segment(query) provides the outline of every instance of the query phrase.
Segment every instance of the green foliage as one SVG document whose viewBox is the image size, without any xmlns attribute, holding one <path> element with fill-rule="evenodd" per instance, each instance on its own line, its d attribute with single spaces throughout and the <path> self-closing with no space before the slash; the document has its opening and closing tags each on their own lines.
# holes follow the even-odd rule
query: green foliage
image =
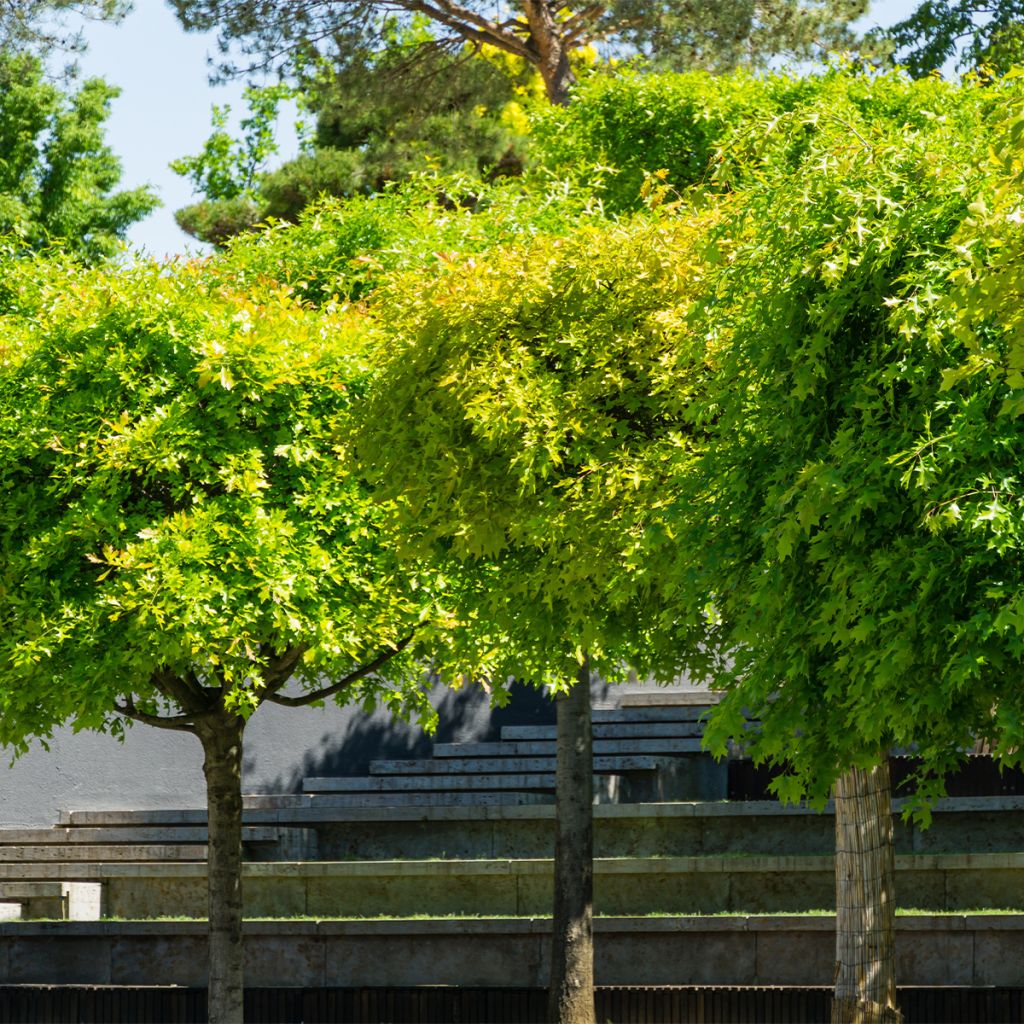
<svg viewBox="0 0 1024 1024">
<path fill-rule="evenodd" d="M 467 629 L 450 655 L 453 671 L 483 674 L 499 683 L 510 674 L 562 688 L 584 649 L 605 679 L 620 679 L 629 665 L 670 677 L 695 616 L 673 621 L 645 602 L 650 576 L 669 537 L 663 529 L 665 473 L 690 457 L 695 443 L 687 410 L 705 372 L 700 357 L 693 359 L 676 331 L 702 275 L 693 257 L 694 238 L 705 225 L 698 217 L 692 223 L 647 221 L 614 226 L 597 222 L 565 236 L 540 235 L 530 243 L 498 248 L 443 269 L 427 287 L 412 287 L 420 275 L 402 274 L 388 285 L 386 363 L 376 381 L 360 447 L 381 487 L 401 500 L 408 543 L 479 582 L 461 595 L 460 618 Z"/>
<path fill-rule="evenodd" d="M 556 173 L 597 177 L 597 192 L 610 211 L 635 210 L 643 205 L 641 189 L 646 174 L 664 169 L 667 181 L 679 189 L 704 183 L 707 187 L 729 187 L 717 159 L 728 140 L 750 130 L 751 125 L 788 111 L 821 88 L 819 79 L 798 79 L 785 76 L 758 77 L 745 73 L 715 77 L 702 72 L 679 74 L 628 73 L 594 74 L 577 86 L 571 105 L 536 111 L 533 118 L 533 139 L 539 162 Z"/>
<path fill-rule="evenodd" d="M 0 56 L 0 151 L 5 155 L 0 165 L 0 231 L 15 236 L 20 246 L 36 250 L 57 244 L 91 261 L 114 253 L 128 228 L 159 204 L 149 188 L 114 192 L 121 179 L 121 164 L 103 140 L 103 126 L 118 90 L 97 79 L 86 80 L 69 96 L 45 80 L 40 62 L 32 56 Z"/>
<path fill-rule="evenodd" d="M 324 200 L 303 211 L 297 225 L 278 223 L 261 232 L 240 236 L 232 241 L 225 259 L 248 279 L 256 274 L 291 286 L 306 300 L 318 303 L 337 298 L 364 299 L 395 271 L 410 271 L 426 278 L 460 257 L 542 232 L 565 233 L 579 222 L 602 214 L 585 189 L 554 182 L 530 184 L 515 180 L 487 184 L 474 179 L 426 174 L 376 194 L 355 196 L 349 201 Z"/>
<path fill-rule="evenodd" d="M 212 113 L 213 132 L 198 155 L 179 158 L 171 163 L 171 169 L 191 182 L 193 189 L 213 201 L 251 197 L 255 194 L 258 174 L 265 169 L 266 161 L 279 150 L 273 132 L 281 102 L 298 99 L 301 95 L 289 86 L 278 84 L 264 87 L 248 87 L 243 95 L 249 112 L 240 122 L 241 138 L 236 140 L 226 131 L 230 112 L 230 105 L 214 106 Z"/>
<path fill-rule="evenodd" d="M 0 485 L 7 496 L 0 511 L 1 741 L 17 746 L 70 716 L 78 727 L 119 728 L 115 699 L 147 715 L 181 706 L 180 689 L 248 717 L 275 681 L 271 669 L 285 651 L 295 653 L 294 682 L 306 691 L 338 678 L 417 630 L 417 644 L 431 636 L 432 597 L 415 565 L 397 563 L 383 527 L 386 509 L 352 476 L 340 439 L 365 382 L 365 325 L 359 313 L 334 305 L 310 311 L 289 290 L 202 262 L 169 268 L 144 262 L 97 272 L 43 260 L 5 262 L 5 298 L 0 326 Z M 417 713 L 428 725 L 432 714 L 420 689 L 420 673 L 409 657 L 395 656 L 381 672 L 354 682 L 338 699 L 386 703 L 392 710 Z"/>
<path fill-rule="evenodd" d="M 909 17 L 888 29 L 876 32 L 877 39 L 886 41 L 894 49 L 894 59 L 917 78 L 940 69 L 956 55 L 958 68 L 964 70 L 986 66 L 1002 73 L 1024 59 L 1024 40 L 1021 33 L 1021 24 L 1024 19 L 1024 4 L 1017 0 L 924 0 Z"/>
<path fill-rule="evenodd" d="M 1015 488 L 1020 437 L 1010 380 L 1019 321 L 999 330 L 998 312 L 970 291 L 976 279 L 983 294 L 1013 306 L 998 275 L 1021 200 L 1013 147 L 990 153 L 986 141 L 1021 97 L 1015 80 L 995 89 L 973 81 L 959 87 L 931 79 L 916 83 L 891 75 L 875 78 L 834 77 L 813 103 L 765 127 L 744 190 L 713 241 L 713 252 L 726 255 L 698 317 L 721 366 L 703 397 L 703 419 L 713 426 L 706 456 L 676 499 L 682 567 L 692 571 L 691 551 L 702 552 L 705 584 L 692 597 L 708 601 L 734 663 L 725 681 L 730 691 L 712 722 L 707 739 L 720 750 L 749 714 L 763 724 L 744 739 L 754 756 L 789 765 L 779 794 L 824 799 L 835 777 L 852 764 L 869 764 L 888 748 L 915 746 L 925 761 L 926 797 L 942 787 L 939 777 L 980 735 L 1011 760 L 1020 746 L 1021 697 L 1014 683 L 1024 652 L 1014 622 L 1021 585 L 1013 553 L 1021 535 Z M 995 246 L 978 238 L 979 217 L 996 193 L 1002 195 Z M 692 518 L 700 495 L 714 516 Z"/>
</svg>

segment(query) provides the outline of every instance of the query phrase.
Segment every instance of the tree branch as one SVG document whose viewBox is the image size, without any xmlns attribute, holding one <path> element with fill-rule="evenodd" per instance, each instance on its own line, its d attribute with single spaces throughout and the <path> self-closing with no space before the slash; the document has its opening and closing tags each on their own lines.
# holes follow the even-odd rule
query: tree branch
<svg viewBox="0 0 1024 1024">
<path fill-rule="evenodd" d="M 193 732 L 196 715 L 184 715 L 168 717 L 153 715 L 139 711 L 134 704 L 133 697 L 129 694 L 124 697 L 125 704 L 121 704 L 115 701 L 115 709 L 121 714 L 129 719 L 160 728 L 171 730 Z"/>
<path fill-rule="evenodd" d="M 346 676 L 338 682 L 332 685 L 299 697 L 287 697 L 274 692 L 268 693 L 265 699 L 270 702 L 289 707 L 305 706 L 339 693 L 361 679 L 373 673 L 388 661 L 407 647 L 415 635 L 411 633 L 393 647 L 384 650 L 374 659 Z"/>
<path fill-rule="evenodd" d="M 270 661 L 262 673 L 265 689 L 265 699 L 279 690 L 292 675 L 300 659 L 308 649 L 309 644 L 301 643 L 278 655 L 274 650 L 270 651 Z"/>
<path fill-rule="evenodd" d="M 587 27 L 605 8 L 604 4 L 593 4 L 568 18 L 560 27 L 564 46 L 568 48 L 577 44 Z"/>
<path fill-rule="evenodd" d="M 400 5 L 409 11 L 416 11 L 451 29 L 465 39 L 490 44 L 531 61 L 535 59 L 528 45 L 498 24 L 450 0 L 402 0 Z"/>
</svg>

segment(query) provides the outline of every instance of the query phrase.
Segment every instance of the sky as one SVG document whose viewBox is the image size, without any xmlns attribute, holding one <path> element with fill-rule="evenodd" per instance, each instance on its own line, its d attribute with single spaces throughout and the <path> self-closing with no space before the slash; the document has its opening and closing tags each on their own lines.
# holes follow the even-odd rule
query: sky
<svg viewBox="0 0 1024 1024">
<path fill-rule="evenodd" d="M 173 211 L 193 201 L 189 183 L 168 169 L 172 159 L 198 153 L 210 131 L 210 106 L 230 104 L 235 122 L 245 108 L 241 98 L 243 81 L 214 86 L 209 85 L 207 57 L 217 52 L 214 36 L 184 32 L 164 0 L 135 0 L 135 10 L 118 25 L 95 23 L 85 27 L 88 50 L 78 61 L 86 76 L 100 76 L 123 90 L 113 107 L 106 134 L 110 145 L 123 162 L 125 188 L 146 184 L 154 186 L 164 205 L 130 230 L 129 243 L 159 258 L 187 251 L 203 251 L 207 249 L 184 234 L 174 222 Z M 873 3 L 861 26 L 890 25 L 906 17 L 918 4 L 919 0 L 885 0 Z M 279 122 L 280 162 L 295 154 L 297 145 L 292 127 L 294 112 L 285 108 Z"/>
</svg>

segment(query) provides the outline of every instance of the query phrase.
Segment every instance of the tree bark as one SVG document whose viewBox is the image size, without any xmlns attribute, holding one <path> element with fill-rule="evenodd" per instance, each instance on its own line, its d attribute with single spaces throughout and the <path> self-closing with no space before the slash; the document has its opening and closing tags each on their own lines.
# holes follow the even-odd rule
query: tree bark
<svg viewBox="0 0 1024 1024">
<path fill-rule="evenodd" d="M 888 760 L 884 759 L 872 769 L 850 769 L 837 780 L 834 788 L 836 833 L 836 961 L 832 1024 L 897 1024 L 903 1019 L 896 1006 L 894 856 L 891 790 Z"/>
<path fill-rule="evenodd" d="M 195 731 L 203 746 L 208 808 L 209 979 L 208 1010 L 210 1024 L 243 1024 L 244 958 L 242 938 L 242 803 L 241 788 L 242 742 L 245 719 L 227 712 L 222 712 L 195 723 Z"/>
<path fill-rule="evenodd" d="M 524 9 L 530 32 L 529 46 L 536 56 L 535 63 L 544 82 L 547 95 L 551 104 L 566 105 L 569 99 L 569 91 L 575 80 L 568 58 L 568 51 L 562 38 L 558 24 L 547 0 L 524 0 Z"/>
<path fill-rule="evenodd" d="M 557 700 L 556 837 L 554 868 L 554 898 L 548 1010 L 551 1024 L 594 1024 L 592 891 L 593 887 L 593 811 L 591 702 L 589 657 L 585 657 L 570 692 Z"/>
</svg>

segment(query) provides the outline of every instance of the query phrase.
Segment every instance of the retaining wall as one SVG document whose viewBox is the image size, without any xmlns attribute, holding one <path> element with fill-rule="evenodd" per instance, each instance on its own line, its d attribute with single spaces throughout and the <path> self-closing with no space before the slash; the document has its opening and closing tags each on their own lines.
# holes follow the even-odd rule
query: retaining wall
<svg viewBox="0 0 1024 1024">
<path fill-rule="evenodd" d="M 246 922 L 247 977 L 263 987 L 386 986 L 435 985 L 543 987 L 547 982 L 550 927 L 547 919 L 492 920 Z M 834 968 L 834 921 L 832 917 L 787 917 L 599 919 L 595 922 L 595 980 L 599 985 L 830 985 Z M 177 985 L 206 985 L 205 922 L 87 923 L 0 924 L 0 984 Z M 936 915 L 897 918 L 897 975 L 904 986 L 1020 986 L 1024 977 L 1024 916 Z"/>
</svg>

